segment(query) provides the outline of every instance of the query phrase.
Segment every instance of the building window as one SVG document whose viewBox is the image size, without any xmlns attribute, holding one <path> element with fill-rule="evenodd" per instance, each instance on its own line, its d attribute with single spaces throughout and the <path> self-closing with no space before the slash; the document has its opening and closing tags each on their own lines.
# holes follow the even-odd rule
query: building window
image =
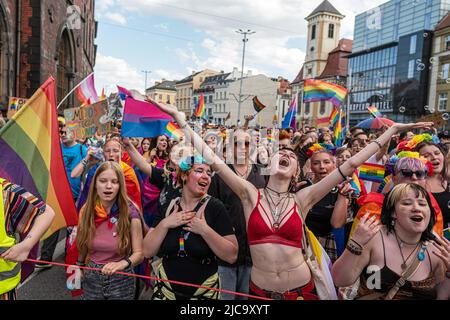
<svg viewBox="0 0 450 320">
<path fill-rule="evenodd" d="M 445 111 L 447 108 L 448 93 L 440 93 L 439 96 L 439 101 L 438 105 L 439 111 Z"/>
<path fill-rule="evenodd" d="M 328 34 L 328 38 L 334 38 L 334 24 L 329 24 Z"/>
<path fill-rule="evenodd" d="M 159 94 L 159 100 L 162 101 L 162 94 Z"/>
<path fill-rule="evenodd" d="M 425 18 L 424 29 L 428 30 L 431 29 L 431 13 L 427 13 L 425 16 Z"/>
<path fill-rule="evenodd" d="M 417 35 L 414 35 L 410 37 L 410 52 L 408 53 L 413 54 L 417 53 L 416 52 L 417 40 Z"/>
<path fill-rule="evenodd" d="M 414 77 L 414 72 L 415 62 L 414 60 L 410 60 L 409 62 L 408 71 L 408 79 L 410 79 Z"/>
<path fill-rule="evenodd" d="M 310 112 L 310 103 L 308 102 L 306 103 L 305 104 L 305 114 L 309 114 Z"/>
<path fill-rule="evenodd" d="M 211 94 L 209 97 L 209 103 L 212 103 L 213 101 L 213 97 Z"/>
<path fill-rule="evenodd" d="M 326 105 L 325 101 L 322 100 L 320 103 L 320 108 L 319 110 L 321 115 L 325 114 L 326 109 Z"/>
<path fill-rule="evenodd" d="M 449 70 L 450 64 L 444 64 L 442 68 L 442 78 L 444 79 L 448 79 L 449 77 Z"/>
<path fill-rule="evenodd" d="M 311 40 L 314 40 L 316 37 L 316 25 L 313 25 L 311 31 Z"/>
<path fill-rule="evenodd" d="M 447 36 L 445 39 L 445 50 L 448 51 L 450 50 L 450 36 Z"/>
</svg>

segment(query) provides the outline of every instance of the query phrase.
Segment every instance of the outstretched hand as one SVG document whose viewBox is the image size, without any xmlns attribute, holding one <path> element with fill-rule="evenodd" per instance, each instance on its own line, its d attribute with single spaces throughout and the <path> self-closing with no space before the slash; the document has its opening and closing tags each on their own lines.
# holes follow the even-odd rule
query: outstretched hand
<svg viewBox="0 0 450 320">
<path fill-rule="evenodd" d="M 415 129 L 421 129 L 430 130 L 433 126 L 433 122 L 420 122 L 416 123 L 411 123 L 405 124 L 401 123 L 397 123 L 392 127 L 396 129 L 398 133 L 409 131 Z"/>
</svg>

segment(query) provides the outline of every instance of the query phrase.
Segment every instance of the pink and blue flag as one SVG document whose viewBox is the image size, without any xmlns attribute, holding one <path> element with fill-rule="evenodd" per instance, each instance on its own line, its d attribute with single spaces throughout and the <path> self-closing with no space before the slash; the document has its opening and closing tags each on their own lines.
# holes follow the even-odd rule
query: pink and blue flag
<svg viewBox="0 0 450 320">
<path fill-rule="evenodd" d="M 125 101 L 124 113 L 122 123 L 121 135 L 124 137 L 155 137 L 166 133 L 166 128 L 169 122 L 173 121 L 173 118 L 163 112 L 155 105 L 151 103 L 133 99 L 132 97 L 127 97 Z"/>
<path fill-rule="evenodd" d="M 295 129 L 296 127 L 296 121 L 297 105 L 295 97 L 294 98 L 286 115 L 282 123 L 282 127 L 283 129 L 291 127 L 291 128 Z"/>
</svg>

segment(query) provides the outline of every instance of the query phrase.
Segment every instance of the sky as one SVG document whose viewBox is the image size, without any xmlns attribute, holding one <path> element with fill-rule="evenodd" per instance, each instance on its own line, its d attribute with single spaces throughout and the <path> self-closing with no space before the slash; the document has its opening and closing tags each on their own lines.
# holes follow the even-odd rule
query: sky
<svg viewBox="0 0 450 320">
<path fill-rule="evenodd" d="M 145 75 L 143 71 L 151 71 L 147 75 L 147 88 L 162 79 L 179 80 L 191 74 L 192 71 L 199 71 L 206 68 L 218 71 L 231 72 L 235 66 L 241 69 L 243 44 L 242 35 L 235 32 L 239 29 L 256 31 L 249 38 L 246 49 L 244 70 L 273 77 L 282 76 L 292 82 L 303 64 L 305 54 L 307 23 L 305 19 L 323 0 L 142 0 L 96 0 L 95 16 L 99 23 L 97 37 L 95 42 L 98 46 L 95 69 L 96 86 L 99 92 L 104 88 L 107 94 L 117 91 L 116 84 L 143 92 L 145 85 Z M 340 38 L 353 39 L 354 16 L 388 1 L 384 0 L 330 0 L 334 7 L 344 15 Z"/>
</svg>

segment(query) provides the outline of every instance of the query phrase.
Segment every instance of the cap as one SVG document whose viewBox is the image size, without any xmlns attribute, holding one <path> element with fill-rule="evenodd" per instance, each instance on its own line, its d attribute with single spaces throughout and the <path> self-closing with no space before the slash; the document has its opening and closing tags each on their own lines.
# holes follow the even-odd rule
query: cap
<svg viewBox="0 0 450 320">
<path fill-rule="evenodd" d="M 58 119 L 58 124 L 61 125 L 65 125 L 66 123 L 66 121 L 64 117 L 59 116 Z"/>
</svg>

